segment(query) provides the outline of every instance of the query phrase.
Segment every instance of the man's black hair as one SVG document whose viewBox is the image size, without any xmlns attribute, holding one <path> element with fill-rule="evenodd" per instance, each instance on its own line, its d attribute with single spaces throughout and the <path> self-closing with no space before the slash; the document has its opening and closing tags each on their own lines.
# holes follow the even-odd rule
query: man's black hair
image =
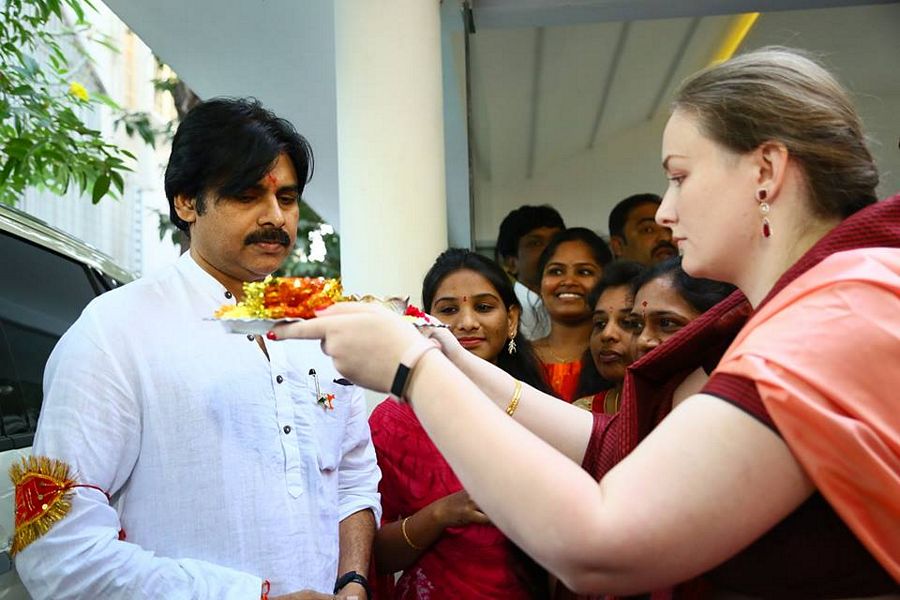
<svg viewBox="0 0 900 600">
<path fill-rule="evenodd" d="M 641 205 L 649 203 L 661 205 L 662 199 L 659 195 L 651 193 L 643 193 L 630 196 L 621 201 L 614 207 L 609 216 L 608 223 L 609 232 L 610 236 L 616 236 L 625 239 L 624 228 L 627 221 L 628 217 L 632 210 Z"/>
<path fill-rule="evenodd" d="M 534 206 L 530 205 L 523 205 L 509 213 L 503 220 L 500 225 L 497 242 L 495 249 L 495 259 L 498 263 L 502 257 L 517 256 L 519 241 L 523 236 L 536 229 L 544 227 L 565 229 L 565 224 L 562 217 L 556 209 L 549 205 Z"/>
<path fill-rule="evenodd" d="M 181 194 L 193 198 L 198 215 L 204 213 L 207 196 L 217 199 L 221 197 L 236 196 L 254 185 L 271 170 L 278 156 L 283 153 L 291 160 L 297 175 L 300 195 L 311 176 L 313 168 L 313 155 L 308 141 L 295 130 L 291 123 L 262 107 L 258 100 L 251 98 L 215 98 L 197 105 L 187 114 L 173 138 L 171 155 L 165 174 L 165 192 L 169 203 L 171 222 L 183 231 L 189 232 L 189 225 L 176 214 L 174 203 L 176 195 Z"/>
</svg>

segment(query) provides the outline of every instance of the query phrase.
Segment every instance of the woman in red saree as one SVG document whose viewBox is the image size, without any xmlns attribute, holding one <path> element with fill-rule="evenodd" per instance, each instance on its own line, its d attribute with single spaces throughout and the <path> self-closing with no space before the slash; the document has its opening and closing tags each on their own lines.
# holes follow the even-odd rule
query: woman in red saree
<svg viewBox="0 0 900 600">
<path fill-rule="evenodd" d="M 383 509 L 382 528 L 376 533 L 374 557 L 377 569 L 385 574 L 376 578 L 377 599 L 458 598 L 476 599 L 511 598 L 526 600 L 547 597 L 548 576 L 493 526 L 470 498 L 419 422 L 409 406 L 386 400 L 373 411 L 369 421 L 382 478 L 379 486 Z M 446 324 L 462 346 L 474 356 L 494 364 L 542 390 L 549 391 L 540 378 L 540 371 L 528 341 L 518 334 L 519 306 L 515 292 L 501 268 L 488 259 L 467 250 L 451 249 L 440 255 L 424 279 L 422 298 L 426 310 Z M 403 571 L 394 586 L 393 572 Z"/>
<path fill-rule="evenodd" d="M 599 282 L 588 295 L 588 304 L 593 308 L 592 329 L 589 342 L 589 353 L 595 371 L 609 387 L 591 395 L 579 397 L 572 404 L 590 411 L 614 415 L 619 409 L 626 367 L 633 361 L 634 345 L 636 333 L 636 320 L 632 318 L 633 293 L 632 283 L 645 269 L 640 263 L 617 260 L 607 265 Z"/>
<path fill-rule="evenodd" d="M 672 229 L 688 274 L 735 283 L 736 292 L 630 367 L 626 378 L 622 410 L 611 418 L 596 414 L 590 424 L 576 410 L 526 389 L 510 419 L 495 407 L 507 406 L 515 382 L 495 369 L 468 361 L 445 335 L 440 338 L 446 353 L 424 352 L 403 394 L 474 499 L 499 528 L 576 592 L 626 595 L 658 590 L 666 597 L 688 593 L 678 584 L 702 575 L 715 594 L 781 598 L 900 597 L 900 419 L 895 392 L 900 386 L 900 195 L 876 204 L 877 171 L 847 93 L 821 65 L 795 51 L 771 48 L 745 54 L 696 74 L 680 86 L 663 139 L 662 164 L 670 183 L 656 220 Z M 322 339 L 340 370 L 368 386 L 386 388 L 402 354 L 429 343 L 393 316 L 366 306 L 337 306 L 321 318 L 280 329 L 281 334 Z M 383 360 L 367 361 L 375 351 Z"/>
</svg>

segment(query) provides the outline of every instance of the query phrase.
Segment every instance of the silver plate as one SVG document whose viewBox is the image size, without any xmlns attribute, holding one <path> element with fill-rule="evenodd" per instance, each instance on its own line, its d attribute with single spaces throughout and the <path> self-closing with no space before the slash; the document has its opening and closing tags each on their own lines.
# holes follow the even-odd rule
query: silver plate
<svg viewBox="0 0 900 600">
<path fill-rule="evenodd" d="M 301 318 L 264 319 L 252 318 L 206 318 L 207 321 L 216 321 L 222 324 L 222 325 L 228 333 L 239 334 L 250 334 L 263 336 L 277 324 L 297 322 L 306 320 Z M 437 327 L 446 328 L 446 325 L 435 319 L 426 319 L 419 317 L 403 317 L 417 327 Z"/>
<path fill-rule="evenodd" d="M 222 324 L 222 325 L 228 333 L 241 334 L 265 335 L 269 331 L 277 324 L 302 321 L 305 319 L 297 318 L 265 319 L 250 318 L 208 318 L 204 320 L 216 321 Z"/>
</svg>

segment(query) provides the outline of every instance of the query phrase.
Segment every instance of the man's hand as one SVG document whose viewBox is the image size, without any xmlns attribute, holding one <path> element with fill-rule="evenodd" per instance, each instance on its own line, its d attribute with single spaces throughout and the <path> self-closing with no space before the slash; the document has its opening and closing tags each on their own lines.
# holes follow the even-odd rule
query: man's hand
<svg viewBox="0 0 900 600">
<path fill-rule="evenodd" d="M 368 600 L 368 597 L 363 587 L 357 583 L 353 582 L 349 583 L 336 594 L 335 598 L 342 600 Z"/>
<path fill-rule="evenodd" d="M 335 368 L 343 375 L 362 387 L 383 392 L 388 392 L 401 359 L 406 351 L 418 344 L 425 343 L 416 328 L 400 316 L 381 306 L 366 303 L 340 302 L 316 313 L 317 318 L 274 326 L 268 339 L 320 339 L 323 352 L 333 358 Z"/>
<path fill-rule="evenodd" d="M 322 593 L 311 590 L 304 590 L 284 595 L 276 596 L 271 596 L 268 600 L 369 600 L 363 587 L 355 583 L 349 583 L 335 595 Z"/>
</svg>

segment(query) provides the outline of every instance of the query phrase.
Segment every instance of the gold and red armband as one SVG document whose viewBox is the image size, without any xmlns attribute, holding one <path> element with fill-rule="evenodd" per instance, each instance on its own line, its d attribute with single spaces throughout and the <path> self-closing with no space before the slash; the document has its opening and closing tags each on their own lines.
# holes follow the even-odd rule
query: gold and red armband
<svg viewBox="0 0 900 600">
<path fill-rule="evenodd" d="M 10 552 L 13 556 L 50 530 L 54 524 L 62 520 L 71 510 L 71 501 L 74 488 L 83 487 L 95 489 L 103 493 L 109 501 L 109 494 L 98 486 L 76 483 L 72 475 L 70 466 L 63 461 L 40 456 L 27 456 L 10 466 L 9 476 L 15 487 L 15 531 Z M 123 539 L 124 531 L 120 531 L 119 538 Z"/>
</svg>

